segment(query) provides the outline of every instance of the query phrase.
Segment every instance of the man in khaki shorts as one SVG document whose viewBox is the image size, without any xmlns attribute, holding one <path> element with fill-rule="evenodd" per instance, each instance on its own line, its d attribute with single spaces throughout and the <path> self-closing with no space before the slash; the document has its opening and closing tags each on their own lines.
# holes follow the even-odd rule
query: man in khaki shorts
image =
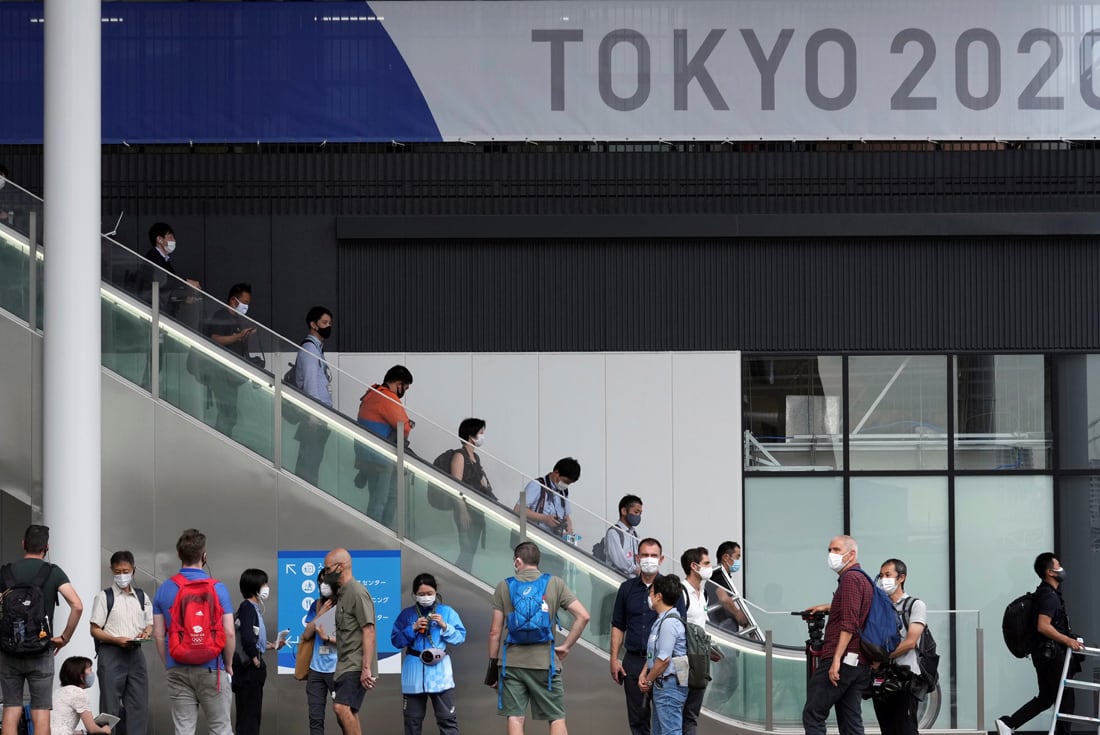
<svg viewBox="0 0 1100 735">
<path fill-rule="evenodd" d="M 492 620 L 488 646 L 490 659 L 495 663 L 500 659 L 499 678 L 493 685 L 498 688 L 498 714 L 508 718 L 507 735 L 522 735 L 529 702 L 533 719 L 548 721 L 550 735 L 567 735 L 564 702 L 564 688 L 561 677 L 561 664 L 581 635 L 591 616 L 560 577 L 541 573 L 538 567 L 541 553 L 533 542 L 524 542 L 515 547 L 515 576 L 499 582 L 494 592 Z M 558 610 L 566 610 L 573 615 L 575 622 L 564 643 L 556 647 L 553 632 Z"/>
</svg>

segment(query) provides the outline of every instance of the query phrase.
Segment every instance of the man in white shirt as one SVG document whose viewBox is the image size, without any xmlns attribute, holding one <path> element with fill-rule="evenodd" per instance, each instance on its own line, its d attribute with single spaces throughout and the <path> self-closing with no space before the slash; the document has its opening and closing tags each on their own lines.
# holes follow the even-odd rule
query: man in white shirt
<svg viewBox="0 0 1100 735">
<path fill-rule="evenodd" d="M 144 653 L 137 641 L 150 638 L 153 630 L 152 599 L 131 584 L 136 563 L 130 550 L 116 551 L 109 560 L 113 576 L 113 586 L 99 592 L 93 600 L 90 628 L 97 652 L 100 711 L 123 717 L 111 732 L 129 735 L 146 735 L 148 728 L 148 677 Z"/>
<path fill-rule="evenodd" d="M 713 572 L 708 550 L 704 547 L 695 547 L 684 552 L 681 556 L 681 566 L 684 573 L 683 585 L 688 602 L 687 613 L 687 621 L 705 628 L 707 621 L 707 604 L 706 582 L 710 580 Z M 684 704 L 683 735 L 695 735 L 700 711 L 702 706 L 705 689 L 689 689 L 687 699 Z"/>
<path fill-rule="evenodd" d="M 638 562 L 636 558 L 639 541 L 635 528 L 640 524 L 643 511 L 643 503 L 637 495 L 629 494 L 622 497 L 619 503 L 619 517 L 617 522 L 609 528 L 605 535 L 604 545 L 607 563 L 627 577 L 631 577 L 638 573 Z"/>
</svg>

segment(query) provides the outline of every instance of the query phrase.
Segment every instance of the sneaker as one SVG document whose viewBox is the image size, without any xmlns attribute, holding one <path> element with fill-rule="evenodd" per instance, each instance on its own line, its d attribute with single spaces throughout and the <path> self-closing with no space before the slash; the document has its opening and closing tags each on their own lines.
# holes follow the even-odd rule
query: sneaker
<svg viewBox="0 0 1100 735">
<path fill-rule="evenodd" d="M 1002 718 L 998 718 L 995 722 L 998 735 L 1013 735 L 1014 730 L 1005 723 Z"/>
</svg>

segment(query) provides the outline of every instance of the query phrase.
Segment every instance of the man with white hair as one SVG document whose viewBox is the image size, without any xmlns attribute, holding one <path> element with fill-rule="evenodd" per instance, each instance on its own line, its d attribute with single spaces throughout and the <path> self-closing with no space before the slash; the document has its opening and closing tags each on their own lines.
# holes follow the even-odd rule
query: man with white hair
<svg viewBox="0 0 1100 735">
<path fill-rule="evenodd" d="M 831 603 L 807 608 L 805 614 L 824 612 L 829 615 L 819 660 L 807 686 L 807 698 L 803 713 L 803 724 L 806 735 L 825 735 L 827 718 L 830 708 L 835 708 L 840 735 L 863 735 L 864 731 L 861 710 L 861 695 L 869 683 L 871 663 L 860 653 L 860 635 L 869 613 L 873 598 L 872 583 L 858 563 L 858 545 L 852 537 L 841 534 L 829 542 L 827 564 L 838 576 L 838 584 Z"/>
</svg>

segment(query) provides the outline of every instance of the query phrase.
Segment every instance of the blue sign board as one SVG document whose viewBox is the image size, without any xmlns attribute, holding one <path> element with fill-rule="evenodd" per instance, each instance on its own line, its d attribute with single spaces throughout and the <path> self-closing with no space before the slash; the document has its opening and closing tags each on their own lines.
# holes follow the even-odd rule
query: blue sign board
<svg viewBox="0 0 1100 735">
<path fill-rule="evenodd" d="M 305 618 L 311 606 L 318 597 L 317 577 L 324 565 L 323 560 L 328 550 L 279 550 L 278 555 L 278 630 L 290 629 L 288 645 L 278 652 L 279 673 L 293 673 L 297 647 L 306 623 Z M 389 640 L 393 622 L 401 611 L 401 567 L 400 550 L 351 550 L 353 575 L 370 592 L 375 606 L 378 653 L 380 673 L 400 672 L 400 656 Z"/>
</svg>

